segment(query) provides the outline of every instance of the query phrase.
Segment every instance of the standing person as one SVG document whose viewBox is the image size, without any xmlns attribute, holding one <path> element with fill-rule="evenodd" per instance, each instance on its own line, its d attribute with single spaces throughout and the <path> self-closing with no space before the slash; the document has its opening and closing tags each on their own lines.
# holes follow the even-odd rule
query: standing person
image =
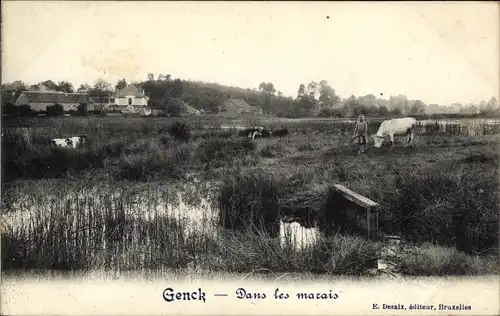
<svg viewBox="0 0 500 316">
<path fill-rule="evenodd" d="M 363 114 L 360 114 L 357 121 L 356 122 L 354 132 L 354 137 L 352 138 L 358 138 L 358 143 L 360 146 L 358 153 L 367 151 L 367 133 L 368 127 Z M 361 147 L 362 144 L 362 149 Z"/>
</svg>

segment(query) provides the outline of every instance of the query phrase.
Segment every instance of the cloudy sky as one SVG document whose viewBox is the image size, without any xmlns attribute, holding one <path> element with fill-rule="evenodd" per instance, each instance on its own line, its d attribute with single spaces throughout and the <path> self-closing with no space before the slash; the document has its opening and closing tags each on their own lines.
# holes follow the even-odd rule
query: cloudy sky
<svg viewBox="0 0 500 316">
<path fill-rule="evenodd" d="M 76 86 L 84 82 L 93 83 L 99 76 L 113 83 L 124 76 L 128 81 L 146 79 L 148 72 L 170 74 L 175 78 L 202 80 L 256 89 L 261 81 L 272 82 L 283 94 L 295 96 L 300 83 L 327 80 L 341 96 L 374 94 L 378 96 L 405 94 L 411 99 L 420 99 L 427 103 L 477 102 L 494 96 L 499 98 L 499 5 L 495 2 L 460 3 L 370 2 L 166 2 L 128 1 L 124 2 L 74 1 L 8 1 L 2 3 L 2 82 L 22 80 L 31 84 L 46 80 L 68 80 Z"/>
</svg>

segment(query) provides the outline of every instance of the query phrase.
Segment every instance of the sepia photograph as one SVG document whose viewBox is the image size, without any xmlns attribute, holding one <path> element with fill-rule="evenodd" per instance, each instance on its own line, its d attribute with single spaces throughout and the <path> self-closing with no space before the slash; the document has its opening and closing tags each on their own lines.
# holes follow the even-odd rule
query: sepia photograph
<svg viewBox="0 0 500 316">
<path fill-rule="evenodd" d="M 500 135 L 500 12 L 498 2 L 412 2 L 201 1 L 2 1 L 1 150 L 1 314 L 190 314 L 365 315 L 369 314 L 494 315 L 500 313 L 499 293 Z"/>
</svg>

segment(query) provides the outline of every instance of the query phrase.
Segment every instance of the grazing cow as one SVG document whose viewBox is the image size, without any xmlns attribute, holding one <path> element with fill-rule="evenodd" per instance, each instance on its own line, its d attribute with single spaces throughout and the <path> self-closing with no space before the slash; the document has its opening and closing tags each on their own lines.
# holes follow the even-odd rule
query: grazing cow
<svg viewBox="0 0 500 316">
<path fill-rule="evenodd" d="M 55 147 L 70 148 L 76 148 L 81 144 L 85 143 L 87 140 L 87 135 L 83 134 L 82 134 L 77 137 L 61 138 L 56 138 L 51 140 L 51 144 Z"/>
<path fill-rule="evenodd" d="M 250 131 L 248 135 L 249 140 L 250 139 L 254 139 L 259 136 L 261 136 L 260 132 L 258 131 Z"/>
<path fill-rule="evenodd" d="M 413 147 L 413 142 L 415 135 L 415 130 L 417 122 L 415 118 L 409 117 L 387 120 L 382 122 L 376 134 L 370 135 L 374 140 L 374 147 L 380 148 L 384 140 L 388 136 L 390 139 L 392 144 L 391 151 L 394 147 L 394 136 L 408 136 L 408 140 L 404 147 L 410 146 Z"/>
<path fill-rule="evenodd" d="M 269 137 L 271 134 L 271 132 L 261 126 L 257 126 L 259 127 L 252 127 L 248 129 L 247 128 L 248 138 L 250 139 L 254 139 L 257 137 Z"/>
</svg>

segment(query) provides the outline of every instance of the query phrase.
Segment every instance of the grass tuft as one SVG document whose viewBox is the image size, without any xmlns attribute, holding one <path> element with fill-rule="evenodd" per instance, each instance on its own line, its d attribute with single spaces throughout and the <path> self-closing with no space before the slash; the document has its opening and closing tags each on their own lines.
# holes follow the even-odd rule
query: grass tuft
<svg viewBox="0 0 500 316">
<path fill-rule="evenodd" d="M 476 256 L 471 256 L 452 248 L 427 244 L 418 247 L 418 252 L 407 253 L 400 256 L 400 268 L 401 272 L 407 275 L 447 276 L 460 275 L 480 275 L 497 274 L 500 272 L 498 258 L 494 257 L 483 258 Z"/>
<path fill-rule="evenodd" d="M 220 225 L 226 228 L 237 229 L 255 229 L 264 231 L 275 238 L 279 232 L 280 224 L 279 193 L 279 184 L 273 177 L 262 171 L 253 171 L 251 172 L 240 172 L 226 178 L 219 190 L 218 198 L 219 214 L 219 221 Z"/>
</svg>

